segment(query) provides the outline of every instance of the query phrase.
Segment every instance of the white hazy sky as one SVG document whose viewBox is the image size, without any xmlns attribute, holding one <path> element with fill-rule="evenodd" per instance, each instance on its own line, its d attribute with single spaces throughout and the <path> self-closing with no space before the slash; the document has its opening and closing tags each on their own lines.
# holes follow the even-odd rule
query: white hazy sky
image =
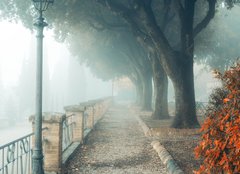
<svg viewBox="0 0 240 174">
<path fill-rule="evenodd" d="M 24 59 L 32 58 L 36 58 L 36 46 L 35 48 L 36 40 L 35 33 L 33 33 L 29 30 L 25 28 L 20 24 L 15 24 L 7 22 L 0 22 L 0 76 L 1 74 L 0 80 L 2 80 L 6 88 L 11 87 L 17 85 L 19 77 L 21 71 L 21 67 Z M 71 55 L 67 49 L 64 45 L 55 41 L 53 37 L 53 33 L 49 30 L 45 29 L 44 32 L 44 40 L 43 45 L 44 43 L 43 51 L 47 54 L 43 54 L 44 61 L 48 61 L 50 77 L 50 79 L 55 67 L 59 63 L 63 64 L 67 64 L 71 56 Z M 92 75 L 88 69 L 86 69 L 86 76 L 89 84 L 97 83 L 102 87 L 105 89 L 108 88 L 110 89 L 111 85 L 109 87 L 109 83 L 102 82 L 101 80 L 97 79 Z M 99 95 L 103 95 L 101 91 L 99 91 Z M 94 97 L 98 99 L 98 96 Z M 88 90 L 93 90 L 92 88 Z M 104 95 L 109 95 L 108 93 Z"/>
<path fill-rule="evenodd" d="M 14 85 L 16 82 L 18 78 L 18 74 L 20 73 L 22 60 L 27 53 L 27 50 L 29 47 L 30 42 L 31 38 L 31 32 L 23 27 L 19 24 L 12 24 L 8 22 L 1 22 L 0 25 L 0 69 L 2 76 L 3 83 L 9 85 Z"/>
<path fill-rule="evenodd" d="M 29 58 L 30 53 L 35 52 L 35 46 L 36 45 L 31 45 L 36 43 L 35 34 L 29 30 L 25 28 L 20 24 L 18 24 L 7 22 L 0 22 L 0 74 L 2 74 L 2 79 L 5 86 L 14 86 L 17 82 L 21 70 L 21 66 L 24 59 Z M 47 49 L 43 51 L 47 51 L 49 66 L 54 65 L 58 56 L 59 52 L 56 52 L 56 50 L 67 50 L 62 44 L 55 42 L 50 31 L 45 30 L 43 35 L 46 35 L 44 39 L 44 43 Z M 50 67 L 50 71 L 52 71 L 54 67 Z M 34 50 L 29 50 L 33 48 Z M 50 50 L 55 50 L 53 51 Z"/>
</svg>

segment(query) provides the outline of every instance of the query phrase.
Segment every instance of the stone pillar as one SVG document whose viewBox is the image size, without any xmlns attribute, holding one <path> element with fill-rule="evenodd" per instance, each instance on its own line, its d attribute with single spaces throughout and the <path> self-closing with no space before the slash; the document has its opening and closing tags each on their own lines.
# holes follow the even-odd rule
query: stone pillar
<svg viewBox="0 0 240 174">
<path fill-rule="evenodd" d="M 102 106 L 101 102 L 103 101 L 100 101 L 97 103 L 98 107 L 98 120 L 100 120 L 102 116 Z"/>
<path fill-rule="evenodd" d="M 100 113 L 99 103 L 95 103 L 95 113 L 94 111 L 96 122 L 98 122 Z"/>
<path fill-rule="evenodd" d="M 73 142 L 78 142 L 82 143 L 83 142 L 84 134 L 84 114 L 85 108 L 79 105 L 71 105 L 73 106 L 68 106 L 64 107 L 64 108 L 66 112 L 66 117 L 72 117 L 72 121 L 74 122 L 73 135 Z"/>
<path fill-rule="evenodd" d="M 84 112 L 87 112 L 88 116 L 87 127 L 91 129 L 95 128 L 94 127 L 94 107 L 91 105 L 90 105 L 86 107 L 86 111 Z"/>
<path fill-rule="evenodd" d="M 86 108 L 85 112 L 88 116 L 87 121 L 87 128 L 92 129 L 94 128 L 95 122 L 96 121 L 94 109 L 95 103 L 96 102 L 90 101 L 86 102 L 84 102 L 80 103 L 81 106 Z"/>
<path fill-rule="evenodd" d="M 97 122 L 97 118 L 96 116 L 97 110 L 96 111 L 96 106 L 95 102 L 92 106 L 93 110 L 93 114 L 94 122 L 94 126 Z"/>
<path fill-rule="evenodd" d="M 43 139 L 43 144 L 44 164 L 44 169 L 46 174 L 48 173 L 55 174 L 59 174 L 61 173 L 62 163 L 62 124 L 65 118 L 64 114 L 58 113 L 43 113 L 42 118 L 42 125 L 44 129 L 42 133 Z M 34 116 L 30 117 L 30 121 L 32 121 L 32 126 L 34 130 Z M 34 142 L 34 137 L 33 139 L 33 144 Z"/>
<path fill-rule="evenodd" d="M 98 105 L 99 107 L 99 119 L 101 119 L 103 114 L 103 107 L 102 103 L 103 105 L 102 101 L 99 101 Z"/>
</svg>

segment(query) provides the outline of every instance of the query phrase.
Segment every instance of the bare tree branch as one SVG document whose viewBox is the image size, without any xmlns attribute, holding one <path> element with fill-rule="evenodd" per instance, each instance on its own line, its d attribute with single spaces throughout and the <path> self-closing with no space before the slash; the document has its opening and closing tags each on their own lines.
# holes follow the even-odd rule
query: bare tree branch
<svg viewBox="0 0 240 174">
<path fill-rule="evenodd" d="M 114 1 L 114 2 L 111 0 L 95 0 L 104 6 L 111 10 L 111 12 L 115 13 L 123 17 L 126 15 L 127 15 L 132 11 L 123 5 Z"/>
<path fill-rule="evenodd" d="M 215 8 L 216 0 L 207 0 L 208 2 L 208 11 L 206 15 L 202 21 L 195 26 L 193 33 L 193 37 L 196 37 L 198 33 L 199 33 L 205 28 L 206 28 L 209 23 L 214 16 L 215 14 Z"/>
<path fill-rule="evenodd" d="M 175 9 L 179 16 L 181 22 L 182 24 L 185 20 L 185 10 L 181 2 L 181 0 L 175 0 L 173 1 Z"/>
<path fill-rule="evenodd" d="M 105 29 L 106 28 L 101 25 L 99 25 L 93 22 L 89 21 L 88 22 L 89 26 L 98 31 L 104 31 Z"/>
<path fill-rule="evenodd" d="M 152 2 L 152 0 L 144 0 L 145 5 L 150 6 L 151 6 Z"/>
<path fill-rule="evenodd" d="M 163 12 L 164 10 L 163 14 L 164 13 L 161 25 L 162 27 L 163 33 L 166 29 L 168 24 L 174 19 L 175 15 L 175 13 L 171 15 L 170 14 L 171 11 L 170 6 L 172 2 L 171 0 L 164 0 L 164 8 Z"/>
<path fill-rule="evenodd" d="M 110 22 L 106 20 L 105 19 L 103 15 L 99 16 L 96 18 L 96 21 L 98 21 L 98 23 L 107 29 L 111 30 L 113 29 L 126 28 L 126 24 L 118 22 L 116 23 L 114 22 Z"/>
</svg>

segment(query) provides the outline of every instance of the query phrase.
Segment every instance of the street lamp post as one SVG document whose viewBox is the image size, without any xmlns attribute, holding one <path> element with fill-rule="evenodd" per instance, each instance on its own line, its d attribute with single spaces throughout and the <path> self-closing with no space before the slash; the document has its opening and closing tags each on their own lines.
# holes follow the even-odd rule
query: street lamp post
<svg viewBox="0 0 240 174">
<path fill-rule="evenodd" d="M 35 128 L 34 133 L 35 139 L 33 151 L 32 162 L 32 174 L 44 174 L 43 163 L 42 141 L 42 75 L 43 55 L 43 30 L 46 25 L 47 27 L 47 23 L 44 20 L 43 15 L 42 17 L 43 12 L 47 10 L 48 6 L 48 5 L 53 3 L 53 0 L 33 0 L 34 6 L 38 12 L 39 16 L 34 24 L 34 25 L 37 29 L 37 36 L 36 34 L 37 40 L 37 53 L 36 80 L 36 99 Z"/>
</svg>

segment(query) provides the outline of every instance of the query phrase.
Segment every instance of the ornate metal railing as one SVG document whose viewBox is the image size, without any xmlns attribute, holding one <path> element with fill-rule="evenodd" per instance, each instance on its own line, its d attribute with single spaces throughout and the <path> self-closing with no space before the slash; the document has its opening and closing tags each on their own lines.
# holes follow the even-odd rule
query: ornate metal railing
<svg viewBox="0 0 240 174">
<path fill-rule="evenodd" d="M 0 164 L 0 174 L 30 174 L 31 166 L 31 159 L 32 149 L 31 147 L 32 143 L 32 139 L 33 133 L 27 135 L 16 140 L 6 144 L 0 147 L 0 157 L 1 155 Z"/>
<path fill-rule="evenodd" d="M 32 138 L 34 134 L 35 133 L 30 133 L 20 138 L 1 146 L 0 147 L 0 174 L 31 174 L 31 169 L 32 159 L 31 161 L 32 153 Z M 46 130 L 48 128 L 43 128 L 42 131 Z"/>
<path fill-rule="evenodd" d="M 62 151 L 65 151 L 73 142 L 73 131 L 75 123 L 73 119 L 73 116 L 75 115 L 71 115 L 69 116 L 63 121 L 62 130 Z"/>
</svg>

